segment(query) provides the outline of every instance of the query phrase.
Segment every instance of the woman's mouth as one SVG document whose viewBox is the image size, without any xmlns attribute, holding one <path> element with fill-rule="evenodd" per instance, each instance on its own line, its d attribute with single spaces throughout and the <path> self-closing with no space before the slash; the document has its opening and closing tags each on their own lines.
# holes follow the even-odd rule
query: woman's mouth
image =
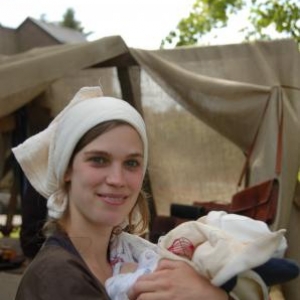
<svg viewBox="0 0 300 300">
<path fill-rule="evenodd" d="M 126 198 L 127 197 L 123 195 L 107 194 L 98 194 L 98 198 L 99 197 L 106 203 L 112 205 L 121 205 L 125 202 Z"/>
</svg>

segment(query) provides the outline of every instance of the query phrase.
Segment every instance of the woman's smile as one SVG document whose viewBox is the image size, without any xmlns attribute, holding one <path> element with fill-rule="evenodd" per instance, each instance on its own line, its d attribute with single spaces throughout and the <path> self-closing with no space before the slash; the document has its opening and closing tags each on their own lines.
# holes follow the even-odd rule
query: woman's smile
<svg viewBox="0 0 300 300">
<path fill-rule="evenodd" d="M 101 200 L 106 203 L 110 205 L 116 205 L 116 206 L 124 204 L 127 198 L 127 196 L 118 194 L 104 193 L 100 193 L 98 194 L 97 194 L 100 199 Z"/>
</svg>

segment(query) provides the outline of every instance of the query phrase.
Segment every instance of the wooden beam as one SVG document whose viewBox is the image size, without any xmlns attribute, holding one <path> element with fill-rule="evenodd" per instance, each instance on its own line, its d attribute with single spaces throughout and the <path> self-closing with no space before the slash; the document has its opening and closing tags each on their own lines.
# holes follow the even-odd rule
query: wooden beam
<svg viewBox="0 0 300 300">
<path fill-rule="evenodd" d="M 142 114 L 143 114 L 142 110 L 141 99 L 140 77 L 140 67 L 118 67 L 117 70 L 122 93 L 122 98 L 133 106 Z"/>
</svg>

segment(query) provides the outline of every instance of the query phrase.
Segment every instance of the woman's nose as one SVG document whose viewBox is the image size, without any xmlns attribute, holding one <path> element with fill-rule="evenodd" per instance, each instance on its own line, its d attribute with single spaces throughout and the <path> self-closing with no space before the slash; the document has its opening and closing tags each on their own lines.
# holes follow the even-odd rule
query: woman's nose
<svg viewBox="0 0 300 300">
<path fill-rule="evenodd" d="M 125 180 L 122 166 L 118 164 L 114 164 L 116 165 L 112 165 L 109 169 L 106 178 L 107 183 L 111 185 L 121 186 L 124 185 Z"/>
</svg>

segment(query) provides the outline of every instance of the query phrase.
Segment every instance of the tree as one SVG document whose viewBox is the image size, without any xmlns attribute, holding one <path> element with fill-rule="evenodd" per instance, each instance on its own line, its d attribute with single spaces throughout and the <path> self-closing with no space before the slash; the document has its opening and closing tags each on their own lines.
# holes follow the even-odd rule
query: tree
<svg viewBox="0 0 300 300">
<path fill-rule="evenodd" d="M 85 34 L 84 29 L 81 25 L 81 22 L 76 20 L 75 17 L 75 12 L 72 8 L 68 8 L 63 16 L 63 17 L 62 21 L 57 22 L 53 22 L 53 24 L 59 25 L 63 27 L 70 28 L 77 31 L 81 32 L 83 35 L 87 37 L 89 35 L 93 33 L 91 32 L 86 33 Z M 40 20 L 46 23 L 52 23 L 47 20 L 47 18 L 46 14 L 42 14 L 40 17 Z"/>
<path fill-rule="evenodd" d="M 170 32 L 166 38 L 161 42 L 161 47 L 165 47 L 168 44 L 175 44 L 175 46 L 192 45 L 196 44 L 204 37 L 215 29 L 223 28 L 227 26 L 230 19 L 236 14 L 246 11 L 248 12 L 248 18 L 250 26 L 242 29 L 244 34 L 245 40 L 264 39 L 271 39 L 270 29 L 274 29 L 278 33 L 280 33 L 287 37 L 293 37 L 300 47 L 300 5 L 299 0 L 209 0 L 196 0 L 188 17 L 182 19 L 178 24 L 176 29 Z"/>
<path fill-rule="evenodd" d="M 83 33 L 84 29 L 85 28 L 81 27 L 81 22 L 77 21 L 75 18 L 75 12 L 72 8 L 68 8 L 64 15 L 63 14 L 63 19 L 59 24 L 64 27 L 70 28 Z"/>
</svg>

